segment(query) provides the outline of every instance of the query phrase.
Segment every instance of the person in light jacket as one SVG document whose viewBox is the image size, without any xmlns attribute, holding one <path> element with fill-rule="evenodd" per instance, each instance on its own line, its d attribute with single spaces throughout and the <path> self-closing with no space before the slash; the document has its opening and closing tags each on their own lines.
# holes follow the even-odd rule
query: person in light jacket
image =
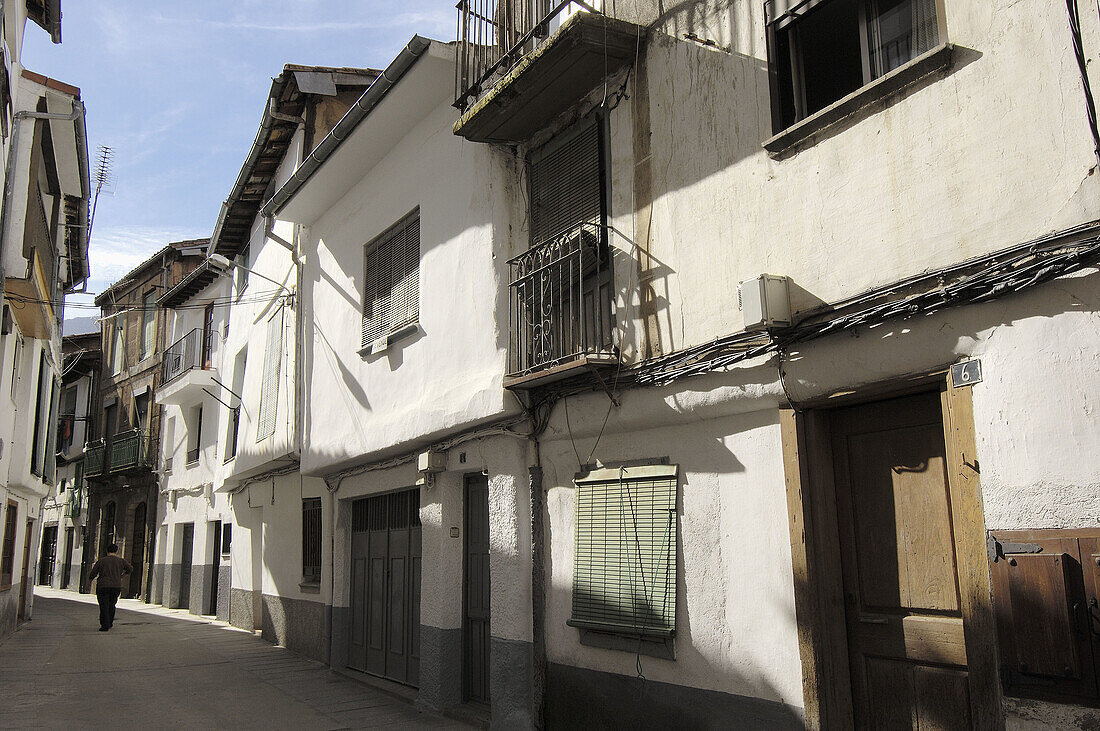
<svg viewBox="0 0 1100 731">
<path fill-rule="evenodd" d="M 106 632 L 112 627 L 115 615 L 116 605 L 122 590 L 122 577 L 132 572 L 133 568 L 131 564 L 117 555 L 118 549 L 117 544 L 111 543 L 107 548 L 107 556 L 99 558 L 93 566 L 89 575 L 89 581 L 98 577 L 96 594 L 100 610 L 100 626 L 99 631 Z"/>
</svg>

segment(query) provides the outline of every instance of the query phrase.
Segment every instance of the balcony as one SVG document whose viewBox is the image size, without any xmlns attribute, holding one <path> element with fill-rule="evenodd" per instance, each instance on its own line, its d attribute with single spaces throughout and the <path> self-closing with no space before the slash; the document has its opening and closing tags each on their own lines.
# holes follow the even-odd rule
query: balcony
<svg viewBox="0 0 1100 731">
<path fill-rule="evenodd" d="M 643 27 L 604 15 L 584 2 L 559 0 L 459 0 L 458 7 L 458 54 L 455 106 L 464 112 L 454 127 L 454 133 L 472 141 L 512 143 L 525 140 L 584 97 L 605 78 L 634 61 L 643 45 L 646 31 Z"/>
<path fill-rule="evenodd" d="M 162 383 L 156 394 L 157 402 L 163 404 L 181 404 L 196 398 L 201 398 L 202 389 L 215 386 L 217 373 L 212 364 L 214 334 L 201 328 L 195 328 L 174 343 L 164 352 L 162 362 Z"/>
<path fill-rule="evenodd" d="M 104 474 L 106 450 L 103 440 L 94 442 L 90 442 L 85 446 L 84 461 L 84 473 L 86 477 L 94 477 Z"/>
<path fill-rule="evenodd" d="M 581 371 L 613 366 L 619 362 L 612 343 L 613 316 L 610 259 L 603 226 L 584 222 L 510 260 L 510 334 L 509 371 L 504 380 L 505 387 L 518 390 L 531 388 L 575 375 Z"/>
</svg>

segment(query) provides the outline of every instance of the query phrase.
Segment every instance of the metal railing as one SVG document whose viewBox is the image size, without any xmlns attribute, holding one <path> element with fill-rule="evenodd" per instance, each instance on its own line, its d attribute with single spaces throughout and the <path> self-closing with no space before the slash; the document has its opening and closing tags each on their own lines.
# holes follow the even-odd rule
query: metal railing
<svg viewBox="0 0 1100 731">
<path fill-rule="evenodd" d="M 211 357 L 211 335 L 204 339 L 204 330 L 200 328 L 195 328 L 171 345 L 164 353 L 162 361 L 162 384 L 167 383 L 189 370 L 210 368 Z"/>
<path fill-rule="evenodd" d="M 458 13 L 457 28 L 458 58 L 456 66 L 456 107 L 464 109 L 481 94 L 488 80 L 497 75 L 505 73 L 535 47 L 536 39 L 548 36 L 551 21 L 572 4 L 594 14 L 598 12 L 587 3 L 576 0 L 460 0 L 456 6 Z"/>
<path fill-rule="evenodd" d="M 103 440 L 97 440 L 99 441 L 87 443 L 85 448 L 84 465 L 84 473 L 86 477 L 93 476 L 98 476 L 104 474 L 106 450 Z"/>
<path fill-rule="evenodd" d="M 510 337 L 509 374 L 513 376 L 528 374 L 592 354 L 613 355 L 612 328 L 612 295 L 609 251 L 603 225 L 583 222 L 510 260 Z"/>
</svg>

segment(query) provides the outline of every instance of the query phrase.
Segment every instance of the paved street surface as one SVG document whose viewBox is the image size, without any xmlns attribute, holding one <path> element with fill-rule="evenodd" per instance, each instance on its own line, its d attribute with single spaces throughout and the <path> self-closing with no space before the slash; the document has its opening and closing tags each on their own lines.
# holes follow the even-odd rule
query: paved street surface
<svg viewBox="0 0 1100 731">
<path fill-rule="evenodd" d="M 334 729 L 357 728 L 467 728 L 460 723 L 424 712 L 387 694 L 328 670 L 326 666 L 272 645 L 253 635 L 217 621 L 121 599 L 112 631 L 98 632 L 98 611 L 94 596 L 37 588 L 33 618 L 0 645 L 0 728 L 257 728 Z"/>
</svg>

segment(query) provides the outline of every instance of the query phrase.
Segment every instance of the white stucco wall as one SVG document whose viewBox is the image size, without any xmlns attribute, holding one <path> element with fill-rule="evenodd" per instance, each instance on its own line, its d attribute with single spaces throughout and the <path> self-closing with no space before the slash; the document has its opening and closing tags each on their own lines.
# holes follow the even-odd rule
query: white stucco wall
<svg viewBox="0 0 1100 731">
<path fill-rule="evenodd" d="M 430 438 L 517 410 L 501 387 L 507 348 L 506 272 L 503 258 L 492 253 L 506 247 L 512 222 L 504 167 L 507 163 L 484 146 L 471 144 L 451 134 L 456 111 L 443 100 L 425 119 L 409 120 L 408 131 L 378 164 L 364 171 L 362 180 L 310 228 L 304 293 L 310 304 L 307 327 L 313 334 L 308 377 L 308 448 L 302 462 L 306 473 L 320 473 L 395 447 Z M 419 205 L 421 248 L 418 332 L 397 342 L 379 356 L 360 356 L 362 310 L 364 245 Z"/>
</svg>

